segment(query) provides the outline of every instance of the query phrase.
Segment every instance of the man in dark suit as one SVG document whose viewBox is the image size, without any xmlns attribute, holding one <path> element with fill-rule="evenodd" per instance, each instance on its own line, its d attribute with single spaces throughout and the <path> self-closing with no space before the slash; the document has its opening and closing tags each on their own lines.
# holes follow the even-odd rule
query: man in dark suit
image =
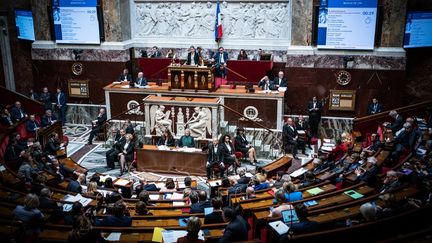
<svg viewBox="0 0 432 243">
<path fill-rule="evenodd" d="M 127 208 L 123 201 L 124 200 L 118 200 L 114 205 L 114 215 L 110 215 L 106 217 L 105 216 L 103 220 L 97 220 L 96 222 L 96 226 L 109 227 L 130 227 L 132 224 L 132 217 L 126 215 Z"/>
<path fill-rule="evenodd" d="M 81 183 L 85 182 L 85 176 L 84 174 L 80 174 L 76 180 L 74 180 L 70 181 L 66 189 L 66 191 L 74 192 L 77 193 L 81 193 L 82 191 Z"/>
<path fill-rule="evenodd" d="M 56 106 L 59 112 L 59 119 L 62 123 L 63 126 L 66 120 L 66 108 L 67 110 L 66 98 L 65 94 L 62 92 L 60 88 L 57 88 L 56 99 Z"/>
<path fill-rule="evenodd" d="M 265 91 L 269 91 L 277 89 L 276 88 L 273 82 L 273 81 L 270 80 L 268 76 L 265 76 L 259 81 L 258 86 L 258 87 Z"/>
<path fill-rule="evenodd" d="M 39 96 L 36 92 L 35 93 L 33 89 L 30 89 L 28 96 L 30 98 L 34 100 L 39 100 Z"/>
<path fill-rule="evenodd" d="M 63 144 L 59 141 L 59 137 L 57 133 L 53 133 L 49 135 L 49 138 L 45 149 L 48 154 L 53 155 L 55 156 L 57 152 L 58 151 L 62 149 Z"/>
<path fill-rule="evenodd" d="M 126 134 L 130 134 L 134 135 L 135 131 L 134 132 L 134 127 L 130 120 L 131 119 L 126 119 L 124 126 Z"/>
<path fill-rule="evenodd" d="M 273 81 L 274 85 L 277 87 L 287 87 L 287 80 L 284 76 L 284 72 L 283 71 L 279 71 L 278 76 L 279 77 L 276 77 Z"/>
<path fill-rule="evenodd" d="M 375 98 L 372 99 L 372 104 L 370 104 L 368 105 L 367 114 L 370 115 L 375 114 L 381 112 L 382 112 L 383 108 L 382 104 L 379 104 L 377 99 Z"/>
<path fill-rule="evenodd" d="M 199 202 L 195 203 L 193 208 L 191 205 L 191 212 L 189 213 L 204 213 L 204 209 L 207 208 L 212 208 L 211 203 L 208 199 L 207 201 L 207 195 L 206 191 L 200 190 L 198 193 Z"/>
<path fill-rule="evenodd" d="M 152 53 L 150 57 L 153 58 L 159 58 L 163 55 L 162 54 L 159 50 L 157 46 L 153 46 L 152 51 Z"/>
<path fill-rule="evenodd" d="M 307 122 L 303 116 L 299 116 L 298 120 L 295 125 L 297 131 L 298 130 L 304 131 L 305 135 L 305 141 L 304 141 L 308 146 L 311 150 L 312 149 L 310 145 L 311 136 L 310 134 L 308 120 Z"/>
<path fill-rule="evenodd" d="M 240 216 L 237 215 L 234 209 L 230 207 L 227 207 L 223 209 L 223 217 L 225 222 L 229 222 L 225 229 L 223 235 L 218 242 L 220 243 L 224 243 L 242 241 L 246 241 L 248 237 L 247 234 L 247 224 L 245 220 Z"/>
<path fill-rule="evenodd" d="M 311 136 L 313 137 L 317 137 L 318 135 L 318 128 L 321 118 L 322 103 L 321 102 L 317 100 L 316 96 L 314 96 L 311 101 L 308 102 L 309 122 L 309 124 L 311 132 Z"/>
<path fill-rule="evenodd" d="M 103 130 L 103 125 L 104 125 L 107 119 L 106 113 L 104 108 L 100 108 L 98 116 L 96 120 L 92 121 L 92 129 L 90 133 L 89 139 L 87 145 L 91 145 L 93 141 L 94 136 L 101 131 L 102 128 Z"/>
<path fill-rule="evenodd" d="M 108 168 L 112 170 L 115 167 L 114 163 L 119 153 L 121 153 L 126 139 L 125 137 L 126 133 L 124 129 L 120 129 L 118 133 L 118 137 L 116 133 L 116 135 L 114 143 L 111 149 L 106 152 L 106 156 L 107 166 L 106 168 Z"/>
<path fill-rule="evenodd" d="M 43 103 L 44 105 L 44 109 L 47 110 L 49 109 L 52 110 L 51 95 L 49 92 L 47 87 L 44 87 L 42 92 L 39 97 L 39 101 Z"/>
<path fill-rule="evenodd" d="M 16 101 L 14 106 L 11 110 L 11 117 L 13 122 L 17 122 L 27 117 L 27 116 L 26 112 L 22 109 L 21 104 L 19 101 Z"/>
<path fill-rule="evenodd" d="M 395 133 L 400 130 L 403 127 L 404 121 L 403 117 L 400 115 L 394 110 L 393 110 L 389 112 L 389 116 L 390 116 L 395 120 L 393 123 L 385 122 L 384 125 L 386 128 L 392 130 L 393 134 L 397 134 Z"/>
<path fill-rule="evenodd" d="M 42 117 L 41 122 L 43 127 L 46 127 L 51 125 L 57 121 L 57 118 L 53 115 L 51 110 L 49 109 L 45 111 L 45 113 Z"/>
<path fill-rule="evenodd" d="M 223 203 L 221 199 L 222 198 L 217 197 L 211 199 L 211 204 L 213 208 L 213 212 L 209 214 L 205 215 L 204 224 L 211 224 L 224 223 L 221 207 L 222 207 Z"/>
<path fill-rule="evenodd" d="M 283 143 L 285 147 L 285 151 L 287 149 L 287 145 L 292 145 L 293 149 L 292 153 L 294 157 L 294 158 L 298 159 L 298 157 L 296 156 L 298 148 L 302 149 L 302 152 L 304 155 L 305 151 L 305 146 L 304 142 L 298 139 L 298 133 L 292 118 L 288 118 L 286 123 L 283 127 Z"/>
<path fill-rule="evenodd" d="M 122 73 L 118 78 L 118 81 L 121 82 L 131 82 L 132 80 L 131 74 L 129 74 L 129 72 L 127 68 L 125 68 Z"/>
<path fill-rule="evenodd" d="M 27 132 L 28 132 L 34 135 L 39 128 L 41 127 L 39 123 L 35 120 L 35 115 L 33 114 L 31 115 L 30 115 L 29 119 L 26 123 L 26 128 Z"/>
<path fill-rule="evenodd" d="M 225 77 L 227 73 L 227 68 L 226 70 L 228 59 L 228 54 L 224 49 L 223 47 L 219 47 L 218 51 L 215 55 L 214 58 L 215 64 L 216 76 L 224 78 Z"/>
<path fill-rule="evenodd" d="M 199 55 L 196 51 L 194 47 L 195 46 L 190 46 L 188 54 L 186 63 L 184 64 L 189 65 L 195 66 L 199 65 Z"/>
<path fill-rule="evenodd" d="M 213 143 L 209 144 L 207 158 L 206 166 L 207 174 L 207 178 L 210 179 L 213 166 L 218 165 L 220 170 L 220 178 L 223 178 L 224 174 L 224 166 L 223 166 L 219 157 L 219 141 L 217 138 L 213 138 L 212 142 Z"/>
<path fill-rule="evenodd" d="M 43 188 L 40 193 L 39 200 L 40 203 L 39 206 L 40 209 L 45 209 L 58 210 L 59 208 L 59 207 L 55 201 L 51 199 L 52 193 L 50 189 L 48 188 Z"/>
<path fill-rule="evenodd" d="M 144 76 L 143 72 L 139 72 L 135 81 L 136 85 L 139 86 L 147 86 L 148 84 L 148 83 L 145 77 Z"/>
</svg>

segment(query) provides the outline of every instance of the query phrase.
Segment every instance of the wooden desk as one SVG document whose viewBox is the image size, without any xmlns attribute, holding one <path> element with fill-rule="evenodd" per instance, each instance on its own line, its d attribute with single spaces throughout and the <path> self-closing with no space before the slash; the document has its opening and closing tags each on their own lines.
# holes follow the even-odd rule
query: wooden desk
<svg viewBox="0 0 432 243">
<path fill-rule="evenodd" d="M 292 161 L 292 157 L 287 156 L 285 155 L 274 161 L 268 164 L 263 167 L 267 173 L 267 177 L 270 178 L 274 176 L 275 176 L 278 171 L 287 171 L 291 165 Z"/>
<path fill-rule="evenodd" d="M 178 172 L 189 173 L 193 175 L 206 176 L 206 171 L 205 164 L 207 159 L 207 155 L 202 152 L 197 152 L 191 153 L 172 150 L 166 151 L 158 150 L 156 145 L 144 145 L 142 149 L 137 149 L 137 166 L 138 170 L 143 171 L 155 171 L 174 172 Z"/>
</svg>

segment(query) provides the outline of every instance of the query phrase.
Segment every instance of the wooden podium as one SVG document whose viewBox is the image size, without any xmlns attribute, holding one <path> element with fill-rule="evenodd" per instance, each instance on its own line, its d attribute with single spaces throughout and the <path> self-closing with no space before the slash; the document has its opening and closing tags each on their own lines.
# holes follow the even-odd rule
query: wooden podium
<svg viewBox="0 0 432 243">
<path fill-rule="evenodd" d="M 194 66 L 184 65 L 180 66 L 175 64 L 171 64 L 173 65 L 168 66 L 168 75 L 169 89 L 175 91 L 194 90 L 197 92 L 209 92 L 214 91 L 215 87 L 214 82 L 214 76 L 213 72 L 215 67 L 199 66 Z"/>
</svg>

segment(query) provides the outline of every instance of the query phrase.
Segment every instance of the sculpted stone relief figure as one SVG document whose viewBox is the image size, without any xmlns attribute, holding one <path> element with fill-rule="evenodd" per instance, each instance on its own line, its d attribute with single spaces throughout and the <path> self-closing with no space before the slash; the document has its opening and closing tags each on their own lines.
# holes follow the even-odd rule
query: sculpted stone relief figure
<svg viewBox="0 0 432 243">
<path fill-rule="evenodd" d="M 135 32 L 136 38 L 155 37 L 161 36 L 166 37 L 182 37 L 213 38 L 214 33 L 215 11 L 216 7 L 215 3 L 209 2 L 194 2 L 190 3 L 186 2 L 144 3 L 136 2 L 136 19 Z M 233 3 L 221 2 L 222 23 L 224 32 L 224 38 L 241 38 L 252 39 L 256 38 L 287 39 L 290 32 L 289 17 L 289 3 L 256 3 L 248 2 Z"/>
</svg>

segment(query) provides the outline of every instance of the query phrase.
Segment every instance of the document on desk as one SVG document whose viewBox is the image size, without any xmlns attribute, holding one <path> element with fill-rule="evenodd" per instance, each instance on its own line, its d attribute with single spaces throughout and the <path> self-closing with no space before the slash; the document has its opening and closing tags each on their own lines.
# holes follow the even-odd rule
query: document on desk
<svg viewBox="0 0 432 243">
<path fill-rule="evenodd" d="M 115 184 L 117 186 L 125 186 L 130 182 L 128 180 L 124 179 L 120 179 L 116 181 Z"/>
<path fill-rule="evenodd" d="M 302 167 L 298 169 L 290 174 L 291 177 L 298 177 L 305 173 L 307 170 L 308 172 L 308 170 Z"/>
<path fill-rule="evenodd" d="M 284 234 L 288 232 L 289 228 L 286 224 L 279 220 L 280 221 L 270 222 L 269 225 L 280 235 Z"/>
<path fill-rule="evenodd" d="M 105 239 L 105 240 L 110 241 L 120 241 L 121 233 L 117 232 L 113 232 L 109 234 Z"/>
<path fill-rule="evenodd" d="M 166 230 L 162 231 L 162 238 L 164 243 L 173 243 L 177 242 L 178 239 L 187 235 L 187 231 L 183 230 Z M 200 232 L 198 234 L 198 239 L 203 240 L 204 240 L 204 233 L 201 229 Z"/>
<path fill-rule="evenodd" d="M 182 200 L 183 198 L 183 194 L 182 193 L 178 193 L 174 192 L 171 197 L 171 200 Z"/>
<path fill-rule="evenodd" d="M 159 194 L 150 194 L 149 196 L 150 200 L 159 200 L 160 196 Z"/>
</svg>

